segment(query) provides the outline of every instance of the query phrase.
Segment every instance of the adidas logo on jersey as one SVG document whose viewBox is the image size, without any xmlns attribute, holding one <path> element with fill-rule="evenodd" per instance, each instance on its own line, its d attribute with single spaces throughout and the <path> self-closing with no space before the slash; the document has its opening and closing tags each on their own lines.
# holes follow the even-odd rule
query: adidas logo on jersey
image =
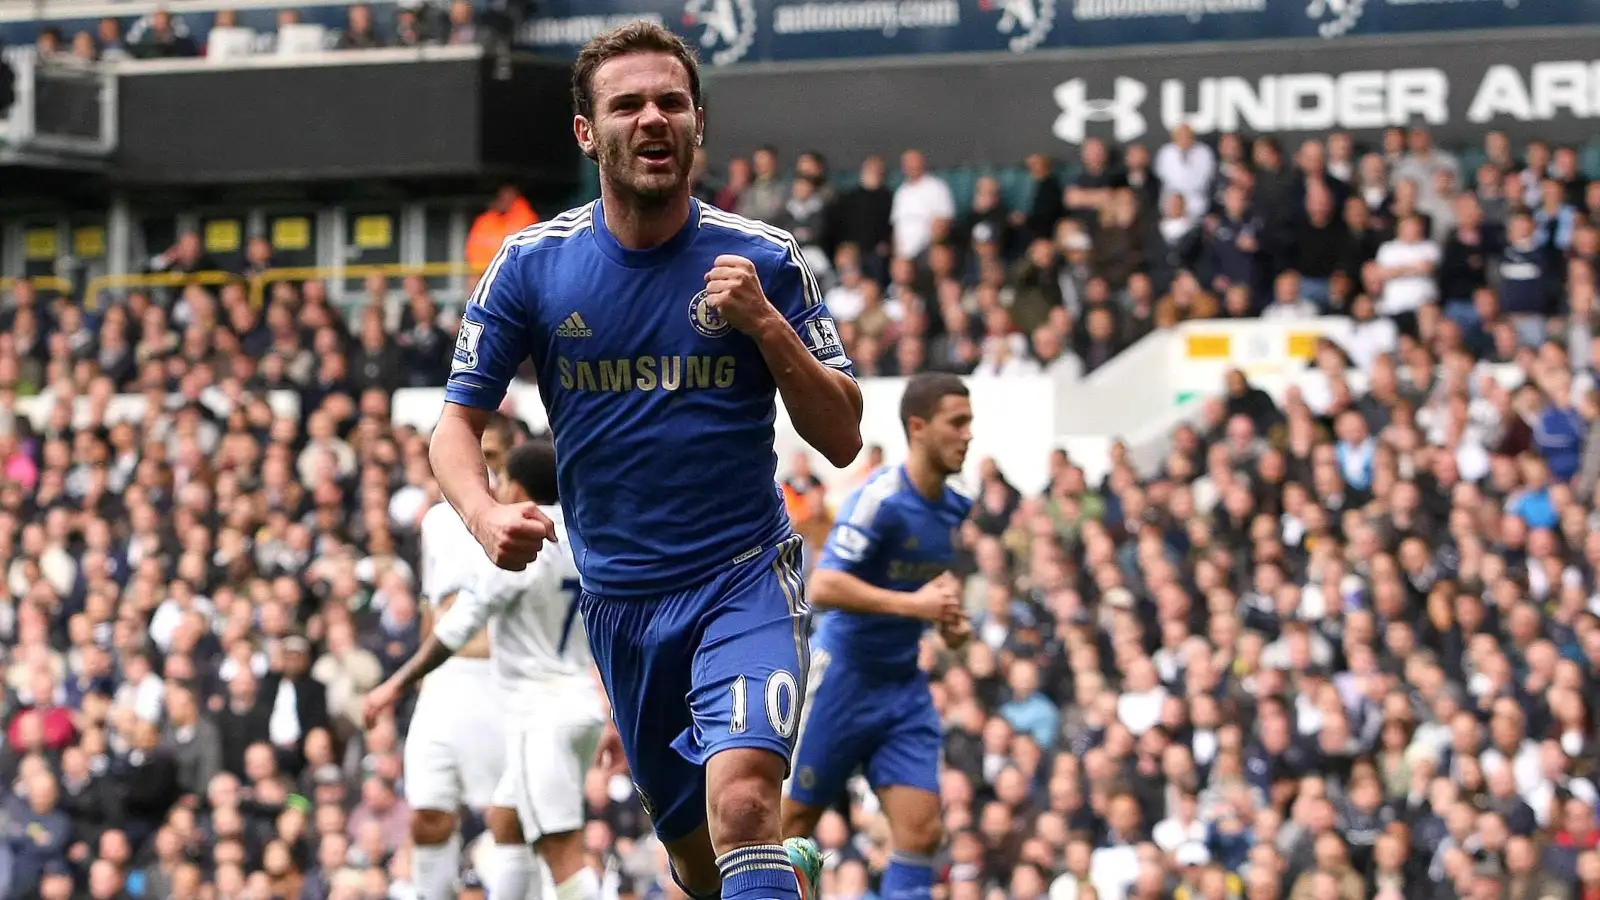
<svg viewBox="0 0 1600 900">
<path fill-rule="evenodd" d="M 575 312 L 568 316 L 556 330 L 556 335 L 560 337 L 575 338 L 585 338 L 593 336 L 593 331 L 585 322 L 579 313 Z"/>
</svg>

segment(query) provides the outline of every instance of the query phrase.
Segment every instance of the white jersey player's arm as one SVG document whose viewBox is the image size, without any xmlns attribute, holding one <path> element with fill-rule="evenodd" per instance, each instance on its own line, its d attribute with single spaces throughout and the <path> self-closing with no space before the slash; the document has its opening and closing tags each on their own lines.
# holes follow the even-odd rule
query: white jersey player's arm
<svg viewBox="0 0 1600 900">
<path fill-rule="evenodd" d="M 485 628 L 490 620 L 505 604 L 497 598 L 498 592 L 493 590 L 487 579 L 482 579 L 473 589 L 459 591 L 454 602 L 434 626 L 433 636 L 452 652 L 458 650 Z"/>
<path fill-rule="evenodd" d="M 444 663 L 477 634 L 500 608 L 495 591 L 463 590 L 457 594 L 456 601 L 437 623 L 415 655 L 369 697 L 366 719 L 371 723 L 377 708 L 386 708 L 393 703 L 399 692 L 410 688 Z M 374 705 L 374 696 L 382 696 L 382 702 Z"/>
</svg>

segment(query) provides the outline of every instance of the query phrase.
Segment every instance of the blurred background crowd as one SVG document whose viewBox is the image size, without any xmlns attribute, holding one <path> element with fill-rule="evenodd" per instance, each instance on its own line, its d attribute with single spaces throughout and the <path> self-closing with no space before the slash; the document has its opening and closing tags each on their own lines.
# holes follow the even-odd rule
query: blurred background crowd
<svg viewBox="0 0 1600 900">
<path fill-rule="evenodd" d="M 490 44 L 508 35 L 522 15 L 520 0 L 475 4 L 469 0 L 448 0 L 442 3 L 415 1 L 400 4 L 380 21 L 368 3 L 351 4 L 343 28 L 331 29 L 321 24 L 303 22 L 301 13 L 293 8 L 281 9 L 271 30 L 242 26 L 237 12 L 226 8 L 209 17 L 204 39 L 197 38 L 183 14 L 162 8 L 138 17 L 103 16 L 93 31 L 85 29 L 68 33 L 53 24 L 40 29 L 32 49 L 40 60 L 61 63 L 117 62 L 133 59 L 231 58 L 276 53 L 291 55 L 324 51 Z"/>
<path fill-rule="evenodd" d="M 985 464 L 961 569 L 977 639 L 958 655 L 927 645 L 925 659 L 945 726 L 943 900 L 1596 900 L 1600 898 L 1599 737 L 1592 712 L 1600 685 L 1600 603 L 1595 279 L 1600 196 L 1569 147 L 1510 146 L 1501 134 L 1450 154 L 1417 129 L 1363 149 L 1341 134 L 1291 148 L 1229 135 L 1209 147 L 1184 132 L 1157 148 L 1087 143 L 1069 171 L 1037 156 L 1023 185 L 983 178 L 952 187 L 907 151 L 895 178 L 879 158 L 863 162 L 859 179 L 832 179 L 822 158 L 766 150 L 696 184 L 702 200 L 793 230 L 818 273 L 862 377 L 939 369 L 981 376 L 1093 372 L 1147 332 L 1194 318 L 1350 316 L 1357 324 L 1344 344 L 1325 343 L 1288 391 L 1273 397 L 1234 372 L 1174 435 L 1159 467 L 1138 471 L 1120 450 L 1103 482 L 1051 447 L 1048 488 L 1022 492 Z M 421 432 L 392 420 L 394 390 L 443 384 L 456 320 L 420 280 L 371 279 L 358 303 L 336 307 L 322 282 L 279 283 L 253 306 L 245 269 L 236 282 L 81 301 L 15 284 L 0 310 L 0 597 L 5 739 L 0 758 L 0 897 L 113 900 L 372 900 L 410 897 L 402 748 L 409 710 L 366 733 L 357 726 L 362 697 L 419 647 L 416 527 L 438 497 Z M 676 897 L 628 782 L 593 776 L 586 841 L 611 897 Z M 864 900 L 887 861 L 887 828 L 859 782 L 822 821 L 826 900 Z M 801 457 L 782 466 L 792 516 L 815 550 L 838 503 Z M 179 273 L 211 268 L 192 234 L 150 265 Z M 503 191 L 483 227 L 510 231 L 532 214 Z M 851 479 L 885 462 L 869 447 Z M 248 265 L 271 265 L 264 242 Z"/>
</svg>

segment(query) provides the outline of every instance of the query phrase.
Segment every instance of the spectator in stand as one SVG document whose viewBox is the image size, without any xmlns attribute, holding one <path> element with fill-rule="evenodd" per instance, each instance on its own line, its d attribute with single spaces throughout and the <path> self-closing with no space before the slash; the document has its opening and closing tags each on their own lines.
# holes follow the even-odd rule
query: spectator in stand
<svg viewBox="0 0 1600 900">
<path fill-rule="evenodd" d="M 1355 253 L 1353 235 L 1347 226 L 1335 217 L 1336 211 L 1342 207 L 1333 191 L 1318 182 L 1308 182 L 1305 199 L 1305 214 L 1297 226 L 1291 258 L 1292 268 L 1300 275 L 1302 295 L 1317 306 L 1320 314 L 1338 309 L 1333 304 L 1333 277 L 1338 273 L 1350 274 L 1344 267 Z"/>
<path fill-rule="evenodd" d="M 1096 274 L 1105 279 L 1114 292 L 1125 288 L 1130 278 L 1144 267 L 1144 249 L 1145 227 L 1136 195 L 1131 189 L 1123 188 L 1114 191 L 1108 204 L 1101 211 L 1098 230 L 1095 236 L 1091 262 Z"/>
<path fill-rule="evenodd" d="M 1211 184 L 1216 172 L 1215 152 L 1208 146 L 1198 142 L 1191 127 L 1185 122 L 1172 131 L 1172 141 L 1162 146 L 1155 156 L 1152 173 L 1161 181 L 1163 197 L 1176 193 L 1184 196 L 1186 208 L 1198 217 L 1207 209 Z"/>
<path fill-rule="evenodd" d="M 1306 296 L 1303 290 L 1303 281 L 1297 271 L 1287 270 L 1279 274 L 1274 284 L 1274 300 L 1261 313 L 1262 319 L 1292 322 L 1317 318 L 1320 311 L 1316 303 Z"/>
<path fill-rule="evenodd" d="M 813 273 L 825 281 L 832 279 L 832 266 L 825 249 L 827 240 L 825 203 L 817 182 L 810 177 L 801 176 L 792 181 L 791 194 L 774 223 L 792 234 L 800 246 Z"/>
<path fill-rule="evenodd" d="M 488 268 L 506 238 L 539 222 L 539 217 L 514 185 L 507 184 L 500 187 L 489 207 L 475 218 L 467 239 L 465 258 L 475 277 L 480 277 Z"/>
<path fill-rule="evenodd" d="M 355 3 L 349 9 L 347 15 L 347 24 L 340 36 L 336 47 L 341 50 L 354 50 L 377 49 L 386 46 L 386 42 L 375 30 L 371 6 L 365 3 Z"/>
<path fill-rule="evenodd" d="M 740 194 L 748 187 L 753 178 L 750 161 L 742 157 L 733 160 L 728 164 L 726 181 L 717 193 L 714 205 L 722 209 L 731 210 L 736 209 Z"/>
<path fill-rule="evenodd" d="M 122 61 L 133 58 L 124 39 L 124 35 L 121 20 L 110 16 L 99 19 L 97 27 L 98 58 L 102 61 Z"/>
<path fill-rule="evenodd" d="M 1440 258 L 1439 247 L 1427 238 L 1423 219 L 1413 215 L 1399 218 L 1396 237 L 1380 246 L 1374 261 L 1367 270 L 1370 289 L 1382 292 L 1378 304 L 1380 313 L 1395 320 L 1403 332 L 1416 334 L 1418 310 L 1435 301 L 1437 294 L 1435 275 Z"/>
<path fill-rule="evenodd" d="M 893 229 L 894 256 L 910 260 L 918 260 L 934 242 L 942 242 L 949 237 L 955 217 L 954 200 L 947 183 L 928 172 L 925 158 L 920 150 L 909 150 L 902 154 L 901 164 L 904 181 L 895 189 L 890 218 Z"/>
<path fill-rule="evenodd" d="M 161 254 L 152 258 L 148 265 L 151 272 L 191 273 L 205 271 L 213 271 L 218 268 L 214 260 L 204 251 L 199 234 L 194 232 L 185 232 L 180 234 L 176 243 Z"/>
<path fill-rule="evenodd" d="M 129 31 L 126 42 L 134 57 L 140 59 L 195 57 L 199 55 L 199 49 L 192 37 L 185 21 L 180 17 L 175 17 L 165 9 L 157 10 L 137 20 Z"/>
<path fill-rule="evenodd" d="M 981 252 L 979 245 L 992 247 L 999 258 L 1011 258 L 1017 247 L 1013 214 L 1007 209 L 998 180 L 991 176 L 983 176 L 975 182 L 971 208 L 962 223 L 956 241 L 973 253 Z M 1050 234 L 1043 237 L 1050 240 Z"/>
<path fill-rule="evenodd" d="M 1068 214 L 1061 182 L 1055 171 L 1054 161 L 1046 154 L 1038 153 L 1029 156 L 1024 164 L 1032 181 L 1030 209 L 1021 216 L 1022 240 L 1027 240 L 1054 235 L 1057 223 Z"/>
<path fill-rule="evenodd" d="M 1163 213 L 1159 220 L 1152 223 L 1154 232 L 1145 239 L 1149 259 L 1151 280 L 1156 293 L 1164 292 L 1171 284 L 1178 271 L 1192 269 L 1198 260 L 1202 249 L 1202 233 L 1200 220 L 1190 215 L 1182 194 L 1172 194 L 1163 201 Z"/>
<path fill-rule="evenodd" d="M 472 45 L 480 42 L 485 35 L 481 32 L 477 22 L 477 15 L 471 0 L 452 0 L 448 12 L 449 31 L 446 43 L 456 45 Z"/>
<path fill-rule="evenodd" d="M 1566 251 L 1571 247 L 1574 230 L 1578 220 L 1577 209 L 1569 203 L 1565 183 L 1554 177 L 1548 177 L 1540 183 L 1540 199 L 1533 212 L 1537 235 L 1541 243 L 1562 252 Z"/>
<path fill-rule="evenodd" d="M 1203 290 L 1194 274 L 1185 270 L 1178 273 L 1169 292 L 1157 303 L 1154 313 L 1156 327 L 1167 328 L 1184 321 L 1214 318 L 1219 315 L 1220 309 L 1215 296 Z"/>
<path fill-rule="evenodd" d="M 1066 213 L 1089 225 L 1096 223 L 1102 209 L 1109 205 L 1113 189 L 1126 186 L 1126 178 L 1111 168 L 1110 154 L 1104 141 L 1091 137 L 1084 142 L 1081 153 L 1082 167 L 1078 175 L 1066 189 L 1064 197 Z"/>
<path fill-rule="evenodd" d="M 790 187 L 787 181 L 780 177 L 780 168 L 777 150 L 769 146 L 757 150 L 752 156 L 753 180 L 740 191 L 733 211 L 742 216 L 762 221 L 770 222 L 777 218 L 790 194 Z"/>
<path fill-rule="evenodd" d="M 1502 252 L 1503 237 L 1498 229 L 1485 223 L 1480 200 L 1473 195 L 1464 195 L 1455 200 L 1455 226 L 1446 238 L 1439 268 L 1439 291 L 1444 313 L 1465 327 L 1470 327 L 1478 319 L 1472 302 L 1479 290 L 1488 287 L 1491 261 Z"/>
<path fill-rule="evenodd" d="M 1205 244 L 1203 270 L 1209 274 L 1209 284 L 1215 292 L 1222 293 L 1237 285 L 1253 292 L 1261 276 L 1258 261 L 1260 237 L 1266 223 L 1249 208 L 1250 191 L 1242 185 L 1232 185 L 1225 191 L 1223 212 L 1210 227 Z"/>
<path fill-rule="evenodd" d="M 1455 157 L 1434 147 L 1430 132 L 1424 126 L 1418 125 L 1411 128 L 1406 136 L 1407 152 L 1401 160 L 1394 165 L 1391 174 L 1391 183 L 1396 186 L 1405 181 L 1411 181 L 1432 202 L 1437 183 L 1436 172 L 1447 171 L 1458 174 L 1460 167 Z"/>
<path fill-rule="evenodd" d="M 870 156 L 861 164 L 858 186 L 841 195 L 833 209 L 826 233 L 836 249 L 846 244 L 854 247 L 861 267 L 872 279 L 881 280 L 887 275 L 887 261 L 892 252 L 893 228 L 891 220 L 894 193 L 886 187 L 887 167 L 882 157 Z"/>
<path fill-rule="evenodd" d="M 1515 327 L 1519 343 L 1534 348 L 1543 342 L 1546 332 L 1546 317 L 1556 312 L 1560 273 L 1555 252 L 1539 235 L 1534 216 L 1520 212 L 1511 217 L 1506 244 L 1500 253 L 1500 262 L 1496 268 L 1499 284 L 1500 305 Z"/>
</svg>

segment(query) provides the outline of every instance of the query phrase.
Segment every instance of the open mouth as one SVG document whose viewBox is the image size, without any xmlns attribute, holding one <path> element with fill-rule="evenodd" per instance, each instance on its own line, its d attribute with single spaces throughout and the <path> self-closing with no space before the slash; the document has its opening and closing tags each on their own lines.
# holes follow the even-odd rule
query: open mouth
<svg viewBox="0 0 1600 900">
<path fill-rule="evenodd" d="M 668 161 L 672 158 L 671 147 L 665 144 L 647 144 L 640 148 L 637 152 L 640 157 L 652 163 L 660 163 Z"/>
</svg>

